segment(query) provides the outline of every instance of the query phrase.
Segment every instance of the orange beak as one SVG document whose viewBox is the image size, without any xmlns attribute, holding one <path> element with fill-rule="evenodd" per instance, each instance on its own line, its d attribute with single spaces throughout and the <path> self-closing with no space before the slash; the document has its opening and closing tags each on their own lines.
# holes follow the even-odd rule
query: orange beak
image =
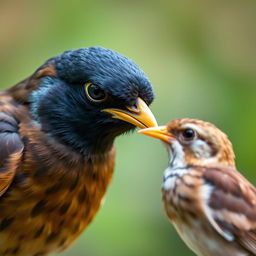
<svg viewBox="0 0 256 256">
<path fill-rule="evenodd" d="M 171 140 L 176 138 L 173 135 L 168 132 L 167 126 L 157 126 L 159 127 L 155 127 L 139 130 L 138 132 L 145 135 L 155 138 L 159 139 L 167 143 L 170 143 Z"/>
<path fill-rule="evenodd" d="M 114 118 L 119 119 L 125 121 L 143 129 L 144 128 L 157 126 L 157 123 L 155 118 L 151 111 L 145 102 L 140 98 L 138 98 L 138 104 L 136 108 L 134 108 L 126 106 L 127 110 L 116 109 L 112 108 L 108 109 L 103 109 L 102 112 L 106 112 L 111 114 L 113 119 Z"/>
</svg>

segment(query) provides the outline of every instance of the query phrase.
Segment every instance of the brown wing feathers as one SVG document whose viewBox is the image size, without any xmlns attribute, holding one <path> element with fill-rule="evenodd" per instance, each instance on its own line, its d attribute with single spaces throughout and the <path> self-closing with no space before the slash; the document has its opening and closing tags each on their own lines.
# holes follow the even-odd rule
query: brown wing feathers
<svg viewBox="0 0 256 256">
<path fill-rule="evenodd" d="M 22 152 L 23 148 L 23 144 L 18 133 L 18 122 L 13 117 L 9 115 L 4 113 L 0 113 L 0 170 L 0 195 L 2 195 L 7 189 L 11 183 L 14 177 Z"/>
<path fill-rule="evenodd" d="M 234 237 L 234 241 L 235 241 L 254 255 L 256 255 L 256 191 L 255 187 L 242 177 L 235 169 L 223 168 L 220 169 L 216 168 L 206 168 L 203 174 L 203 177 L 207 183 L 209 183 L 214 186 L 214 189 L 209 200 L 208 204 L 215 214 L 214 218 L 219 227 L 225 232 L 230 232 Z"/>
</svg>

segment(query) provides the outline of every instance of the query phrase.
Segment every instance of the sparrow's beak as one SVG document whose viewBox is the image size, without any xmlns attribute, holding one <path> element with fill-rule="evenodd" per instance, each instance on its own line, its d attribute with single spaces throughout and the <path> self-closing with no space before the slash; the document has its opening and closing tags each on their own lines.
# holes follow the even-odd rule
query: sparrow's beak
<svg viewBox="0 0 256 256">
<path fill-rule="evenodd" d="M 106 112 L 112 114 L 112 118 L 114 118 L 122 120 L 132 124 L 139 127 L 143 129 L 144 128 L 157 126 L 157 123 L 155 118 L 151 111 L 145 102 L 140 98 L 138 98 L 138 102 L 136 107 L 130 107 L 126 106 L 127 110 L 115 109 L 116 108 L 103 109 L 102 112 Z"/>
<path fill-rule="evenodd" d="M 176 138 L 172 135 L 172 134 L 168 132 L 167 126 L 160 126 L 156 127 L 153 127 L 140 130 L 138 132 L 143 134 L 149 136 L 159 139 L 167 143 L 170 143 L 171 140 Z"/>
</svg>

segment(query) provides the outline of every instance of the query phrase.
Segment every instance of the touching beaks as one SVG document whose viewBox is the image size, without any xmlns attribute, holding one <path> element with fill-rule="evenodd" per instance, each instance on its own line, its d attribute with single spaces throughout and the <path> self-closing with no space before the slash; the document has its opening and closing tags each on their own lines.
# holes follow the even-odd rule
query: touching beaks
<svg viewBox="0 0 256 256">
<path fill-rule="evenodd" d="M 153 127 L 140 130 L 138 132 L 145 135 L 155 138 L 159 139 L 167 143 L 170 143 L 171 140 L 176 138 L 173 135 L 168 132 L 167 126 L 156 126 L 158 127 Z"/>
<path fill-rule="evenodd" d="M 139 127 L 143 129 L 144 128 L 157 126 L 157 123 L 155 118 L 151 111 L 145 102 L 140 98 L 138 98 L 138 103 L 136 108 L 128 107 L 127 106 L 127 110 L 115 109 L 116 108 L 103 109 L 102 112 L 106 112 L 111 114 L 113 119 L 114 118 L 119 119 L 127 122 Z"/>
</svg>

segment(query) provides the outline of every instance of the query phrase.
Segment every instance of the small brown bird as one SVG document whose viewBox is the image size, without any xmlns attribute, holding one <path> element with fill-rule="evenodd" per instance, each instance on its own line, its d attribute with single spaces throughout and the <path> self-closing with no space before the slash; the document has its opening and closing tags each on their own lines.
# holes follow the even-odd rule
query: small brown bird
<svg viewBox="0 0 256 256">
<path fill-rule="evenodd" d="M 170 156 L 169 167 L 165 170 L 162 191 L 164 205 L 168 217 L 175 227 L 181 237 L 190 249 L 200 256 L 248 256 L 256 255 L 256 188 L 249 182 L 236 170 L 232 145 L 226 135 L 211 123 L 206 122 L 194 119 L 179 119 L 170 122 L 167 126 L 162 126 L 140 130 L 139 132 L 149 136 L 161 139 L 167 146 Z"/>
<path fill-rule="evenodd" d="M 155 119 L 148 107 L 154 97 L 151 84 L 141 69 L 131 60 L 113 51 L 100 47 L 91 47 L 66 52 L 49 60 L 37 70 L 33 75 L 9 89 L 0 92 L 0 256 L 42 256 L 65 249 L 76 239 L 91 221 L 97 212 L 110 181 L 113 173 L 115 157 L 115 151 L 113 143 L 116 136 L 132 130 L 137 126 L 143 128 L 157 125 Z"/>
</svg>

